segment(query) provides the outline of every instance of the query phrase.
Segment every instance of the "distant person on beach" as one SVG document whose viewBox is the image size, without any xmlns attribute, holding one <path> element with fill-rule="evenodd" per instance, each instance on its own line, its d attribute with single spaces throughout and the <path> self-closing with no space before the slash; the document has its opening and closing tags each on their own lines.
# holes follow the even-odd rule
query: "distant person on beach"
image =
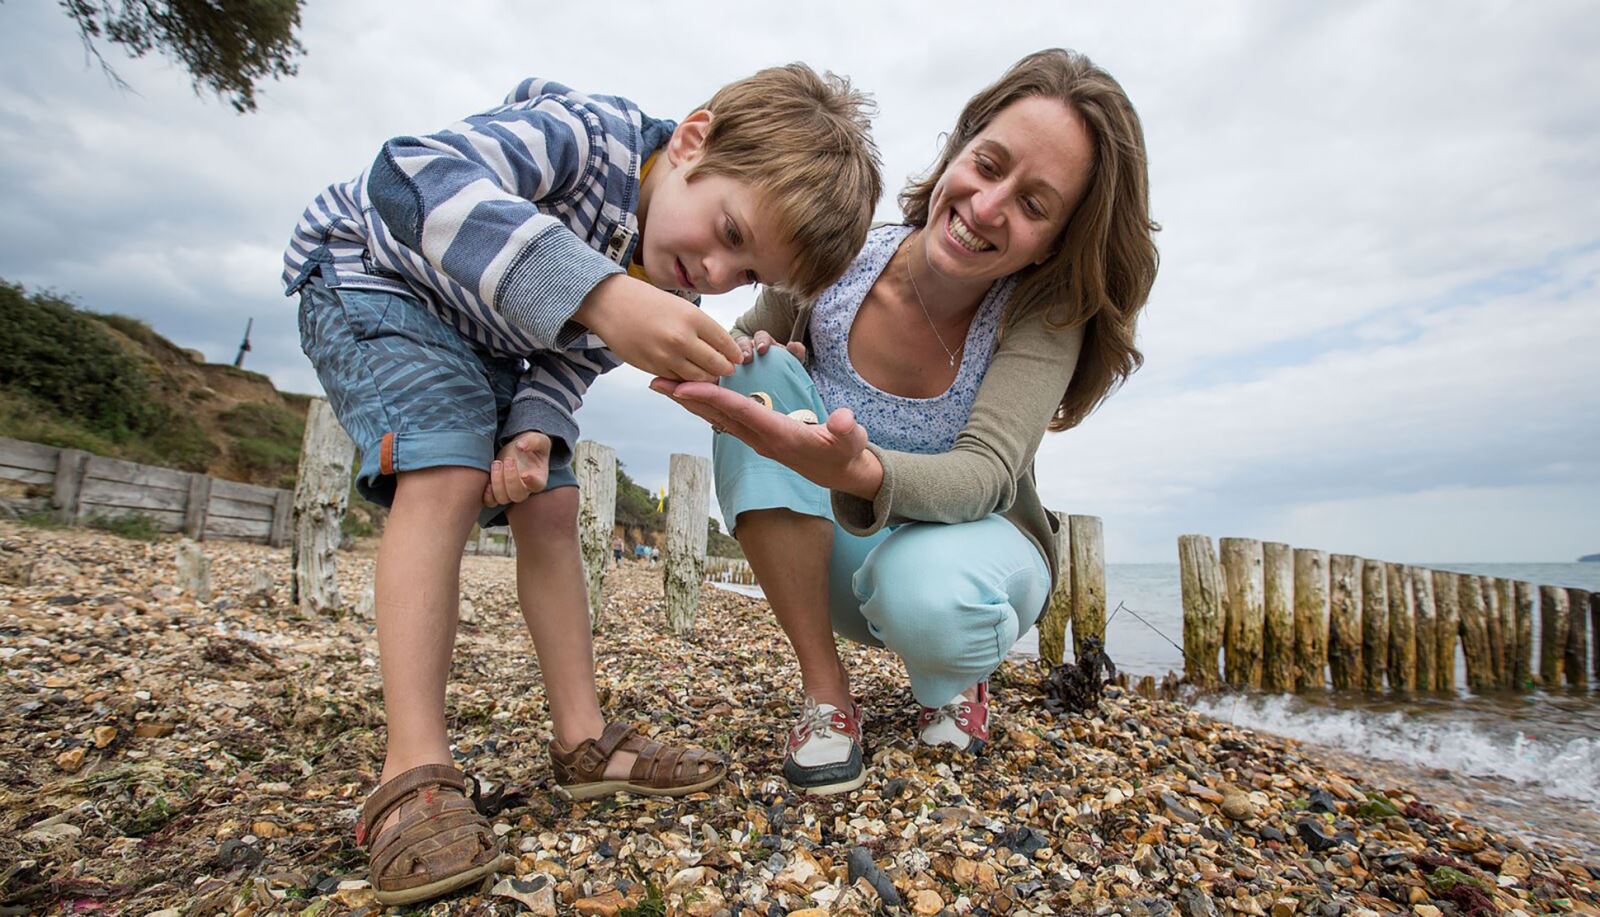
<svg viewBox="0 0 1600 917">
<path fill-rule="evenodd" d="M 1041 507 L 1032 464 L 1044 433 L 1078 425 L 1143 359 L 1135 345 L 1135 320 L 1151 289 L 1158 263 L 1148 202 L 1146 153 L 1139 117 L 1117 81 L 1082 55 L 1054 48 L 1027 56 L 967 103 L 932 170 L 900 194 L 905 223 L 875 228 L 845 276 L 816 298 L 767 290 L 734 327 L 746 360 L 723 384 L 652 382 L 713 425 L 717 499 L 798 657 L 805 707 L 787 737 L 783 774 L 794 788 L 816 794 L 848 791 L 863 784 L 862 720 L 833 635 L 888 648 L 902 657 L 921 712 L 917 732 L 921 742 L 977 752 L 991 727 L 988 679 L 1014 642 L 1038 620 L 1058 572 L 1052 516 Z"/>
<path fill-rule="evenodd" d="M 476 882 L 502 865 L 496 837 L 466 795 L 468 780 L 453 764 L 446 726 L 446 686 L 457 622 L 460 562 L 470 526 L 507 518 L 515 536 L 520 603 L 539 658 L 555 734 L 549 746 L 558 791 L 576 800 L 619 792 L 680 797 L 720 782 L 727 764 L 711 752 L 648 741 L 627 718 L 607 723 L 599 706 L 577 526 L 578 495 L 570 458 L 579 433 L 573 415 L 596 376 L 623 363 L 679 380 L 713 380 L 732 372 L 742 353 L 731 336 L 694 305 L 699 297 L 758 282 L 813 296 L 839 276 L 865 238 L 881 184 L 864 98 L 844 81 L 796 64 L 768 69 L 724 87 L 680 123 L 648 117 L 624 97 L 583 94 L 555 82 L 527 79 L 501 104 L 432 135 L 391 139 L 359 178 L 328 187 L 305 211 L 284 257 L 287 293 L 300 295 L 301 340 L 338 416 L 363 453 L 357 484 L 365 497 L 392 507 L 377 559 L 374 585 L 388 744 L 379 785 L 363 807 L 356 834 L 371 856 L 371 882 L 381 905 L 415 903 Z"/>
<path fill-rule="evenodd" d="M 614 537 L 612 542 L 613 564 L 620 565 L 624 546 L 623 541 L 621 537 Z"/>
</svg>

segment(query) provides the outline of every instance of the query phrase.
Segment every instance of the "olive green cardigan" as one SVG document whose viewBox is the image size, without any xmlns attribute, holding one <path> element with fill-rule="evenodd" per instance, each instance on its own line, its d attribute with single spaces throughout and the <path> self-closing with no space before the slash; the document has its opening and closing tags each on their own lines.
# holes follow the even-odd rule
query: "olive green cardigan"
<svg viewBox="0 0 1600 917">
<path fill-rule="evenodd" d="M 962 523 L 1000 512 L 1034 543 L 1048 563 L 1053 584 L 1059 569 L 1055 546 L 1056 518 L 1041 505 L 1035 481 L 1034 456 L 1075 369 L 1083 337 L 1082 327 L 1055 331 L 1047 326 L 1042 308 L 1005 324 L 967 422 L 949 451 L 936 454 L 914 454 L 867 446 L 881 461 L 884 477 L 876 498 L 871 501 L 837 491 L 831 492 L 834 517 L 845 530 L 865 537 L 886 526 L 913 521 Z M 809 324 L 813 304 L 768 288 L 735 324 L 734 333 L 750 336 L 762 329 L 779 342 L 804 341 L 810 357 Z"/>
</svg>

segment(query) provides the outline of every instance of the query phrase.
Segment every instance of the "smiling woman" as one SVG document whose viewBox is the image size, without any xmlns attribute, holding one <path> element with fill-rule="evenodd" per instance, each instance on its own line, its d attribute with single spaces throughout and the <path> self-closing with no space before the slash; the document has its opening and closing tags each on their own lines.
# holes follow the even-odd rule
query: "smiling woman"
<svg viewBox="0 0 1600 917">
<path fill-rule="evenodd" d="M 734 327 L 746 361 L 724 384 L 655 382 L 719 430 L 714 448 L 718 502 L 799 658 L 806 705 L 787 739 L 784 774 L 793 787 L 811 793 L 845 792 L 864 783 L 861 720 L 833 635 L 888 648 L 903 657 L 921 713 L 917 734 L 924 743 L 976 752 L 989 737 L 988 676 L 1039 615 L 1057 572 L 1051 516 L 1040 505 L 1031 466 L 1044 432 L 1075 426 L 1140 362 L 1133 326 L 1157 272 L 1143 136 L 1137 115 L 1118 83 L 1082 55 L 1054 48 L 1027 56 L 967 104 L 932 170 L 901 194 L 906 224 L 877 227 L 840 281 L 807 300 L 768 291 Z"/>
</svg>

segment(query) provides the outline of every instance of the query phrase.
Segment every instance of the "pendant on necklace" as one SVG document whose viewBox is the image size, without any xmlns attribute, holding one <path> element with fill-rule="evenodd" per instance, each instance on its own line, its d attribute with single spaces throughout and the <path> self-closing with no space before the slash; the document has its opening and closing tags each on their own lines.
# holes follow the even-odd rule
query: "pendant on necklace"
<svg viewBox="0 0 1600 917">
<path fill-rule="evenodd" d="M 952 355 L 949 359 L 949 366 L 953 368 L 956 366 L 956 361 Z"/>
</svg>

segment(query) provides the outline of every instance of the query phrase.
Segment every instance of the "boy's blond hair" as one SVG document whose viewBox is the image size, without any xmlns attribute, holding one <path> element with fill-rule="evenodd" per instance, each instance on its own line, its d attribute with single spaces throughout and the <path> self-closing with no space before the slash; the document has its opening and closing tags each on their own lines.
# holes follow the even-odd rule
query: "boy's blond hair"
<svg viewBox="0 0 1600 917">
<path fill-rule="evenodd" d="M 836 281 L 863 247 L 882 185 L 878 152 L 869 132 L 873 104 L 865 94 L 853 89 L 847 79 L 830 73 L 819 75 L 803 62 L 765 69 L 721 88 L 703 107 L 713 115 L 701 158 L 687 176 L 720 174 L 755 187 L 776 223 L 782 241 L 795 247 L 797 256 L 784 288 L 810 299 Z"/>
</svg>

